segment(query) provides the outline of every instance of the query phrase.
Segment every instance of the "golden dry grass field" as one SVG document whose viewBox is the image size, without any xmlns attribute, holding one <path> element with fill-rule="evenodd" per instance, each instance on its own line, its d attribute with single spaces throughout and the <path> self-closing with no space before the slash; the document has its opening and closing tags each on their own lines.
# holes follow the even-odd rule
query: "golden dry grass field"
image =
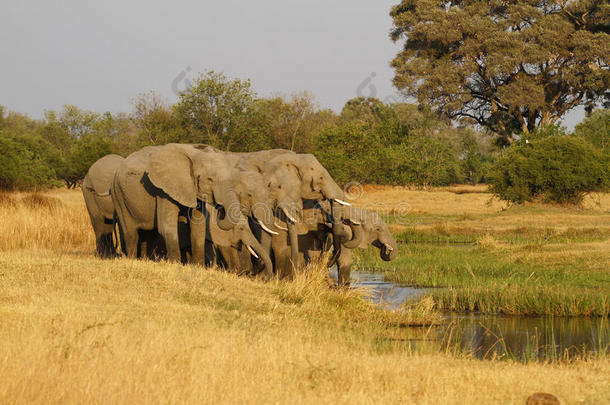
<svg viewBox="0 0 610 405">
<path fill-rule="evenodd" d="M 77 191 L 58 190 L 41 195 L 0 194 L 0 404 L 43 403 L 396 403 L 434 404 L 473 403 L 523 404 L 530 394 L 541 391 L 555 394 L 563 404 L 603 404 L 610 398 L 610 360 L 602 358 L 547 364 L 504 361 L 482 361 L 445 352 L 415 353 L 398 340 L 386 339 L 407 333 L 400 324 L 435 318 L 429 307 L 414 307 L 412 313 L 384 312 L 361 298 L 362 291 L 339 291 L 329 288 L 325 276 L 315 266 L 292 282 L 274 281 L 265 283 L 213 269 L 123 259 L 101 260 L 94 257 L 94 242 L 81 194 Z M 440 219 L 451 230 L 452 216 L 464 216 L 470 227 L 504 226 L 499 205 L 486 206 L 487 194 L 457 194 L 447 191 L 420 192 L 385 190 L 367 191 L 362 201 L 406 200 L 416 209 L 438 218 L 425 217 L 420 226 L 434 228 Z M 542 226 L 592 226 L 608 220 L 602 204 L 599 216 L 554 207 L 542 214 Z M 517 215 L 524 227 L 538 222 Z"/>
</svg>

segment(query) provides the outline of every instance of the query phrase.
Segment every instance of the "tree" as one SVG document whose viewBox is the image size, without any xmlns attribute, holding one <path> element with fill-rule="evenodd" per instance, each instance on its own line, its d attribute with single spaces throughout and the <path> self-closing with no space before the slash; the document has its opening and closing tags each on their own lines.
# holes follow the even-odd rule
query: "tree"
<svg viewBox="0 0 610 405">
<path fill-rule="evenodd" d="M 67 159 L 66 171 L 62 172 L 60 177 L 64 180 L 68 188 L 75 188 L 84 177 L 91 166 L 100 158 L 111 153 L 111 145 L 109 140 L 98 134 L 91 134 L 82 137 L 77 140 L 73 146 Z"/>
<path fill-rule="evenodd" d="M 29 147 L 30 143 L 25 140 L 22 135 L 10 134 L 4 130 L 0 130 L 0 150 L 2 150 L 2 154 L 0 154 L 0 190 L 22 190 L 42 188 L 48 187 L 55 184 L 55 173 L 48 163 L 45 156 L 41 156 L 40 150 L 33 150 Z M 31 144 L 39 144 L 35 139 Z"/>
<path fill-rule="evenodd" d="M 380 143 L 380 139 L 368 125 L 361 122 L 354 121 L 350 122 L 344 122 L 337 125 L 328 127 L 321 131 L 313 140 L 315 147 L 315 155 L 338 183 L 346 183 L 351 181 L 385 183 L 389 182 L 382 175 L 388 171 L 387 162 L 383 157 L 384 145 Z"/>
<path fill-rule="evenodd" d="M 45 112 L 45 121 L 39 131 L 41 137 L 52 145 L 59 153 L 50 162 L 58 178 L 64 181 L 68 188 L 75 188 L 84 177 L 88 169 L 96 160 L 113 151 L 112 145 L 113 139 L 118 139 L 122 136 L 115 127 L 120 120 L 108 113 L 102 115 L 89 111 L 83 110 L 75 106 L 65 105 L 60 112 L 50 111 Z M 126 120 L 122 120 L 123 125 Z"/>
<path fill-rule="evenodd" d="M 311 147 L 311 138 L 335 118 L 332 111 L 318 111 L 314 103 L 312 94 L 306 92 L 292 94 L 288 97 L 279 97 L 256 99 L 250 124 L 249 136 L 252 140 L 251 145 L 253 149 L 278 148 L 293 150 L 299 152 L 307 152 Z"/>
<path fill-rule="evenodd" d="M 572 136 L 551 135 L 534 138 L 532 141 L 515 143 L 505 151 L 503 156 L 494 164 L 491 170 L 491 191 L 504 200 L 519 203 L 533 200 L 540 197 L 547 201 L 562 203 L 580 203 L 587 192 L 601 191 L 608 186 L 608 167 L 610 159 L 580 137 Z"/>
<path fill-rule="evenodd" d="M 596 147 L 608 154 L 610 154 L 610 109 L 599 109 L 594 111 L 579 124 L 574 128 L 574 134 L 583 138 Z"/>
<path fill-rule="evenodd" d="M 180 119 L 174 108 L 169 106 L 154 92 L 149 93 L 139 95 L 134 103 L 134 110 L 131 116 L 133 122 L 137 129 L 137 140 L 138 146 L 155 145 L 161 145 L 169 143 L 176 143 L 187 140 L 187 133 L 181 125 Z"/>
<path fill-rule="evenodd" d="M 395 73 L 394 84 L 408 95 L 417 97 L 420 104 L 427 105 L 450 118 L 470 121 L 500 134 L 506 139 L 519 132 L 528 133 L 538 127 L 551 125 L 572 108 L 582 105 L 591 110 L 598 102 L 610 102 L 610 6 L 606 0 L 494 0 L 490 1 L 403 0 L 390 11 L 395 25 L 390 37 L 395 41 L 405 40 L 404 47 L 392 62 Z"/>
<path fill-rule="evenodd" d="M 176 106 L 176 110 L 185 128 L 188 132 L 190 142 L 207 143 L 225 150 L 232 150 L 239 151 L 248 149 L 248 124 L 256 95 L 252 88 L 249 80 L 230 79 L 221 73 L 210 71 L 199 76 L 192 86 L 181 93 L 179 102 Z"/>
</svg>

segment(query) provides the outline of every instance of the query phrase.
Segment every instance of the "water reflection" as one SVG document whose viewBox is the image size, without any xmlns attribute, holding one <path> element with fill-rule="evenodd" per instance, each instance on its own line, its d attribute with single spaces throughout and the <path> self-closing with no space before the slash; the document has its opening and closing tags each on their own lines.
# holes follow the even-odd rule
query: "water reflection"
<svg viewBox="0 0 610 405">
<path fill-rule="evenodd" d="M 405 331 L 405 335 L 388 337 L 387 340 L 404 342 L 415 349 L 450 351 L 457 351 L 469 353 L 480 359 L 511 358 L 522 361 L 545 360 L 552 361 L 606 351 L 610 349 L 610 331 L 607 318 L 570 317 L 530 317 L 472 314 L 462 315 L 452 314 L 446 316 L 443 325 L 427 328 L 411 328 Z M 370 299 L 390 309 L 396 309 L 403 301 L 416 299 L 433 290 L 402 286 L 385 281 L 382 275 L 359 272 L 353 272 L 352 279 L 354 285 L 368 287 L 371 291 Z M 336 270 L 332 270 L 330 275 L 336 279 Z"/>
<path fill-rule="evenodd" d="M 497 316 L 471 314 L 462 316 L 454 315 L 447 317 L 447 322 L 432 333 L 444 347 L 455 347 L 472 354 L 478 358 L 512 358 L 523 361 L 538 360 L 560 360 L 607 350 L 610 344 L 610 332 L 607 319 L 598 317 L 594 318 L 584 317 L 539 317 Z"/>
</svg>

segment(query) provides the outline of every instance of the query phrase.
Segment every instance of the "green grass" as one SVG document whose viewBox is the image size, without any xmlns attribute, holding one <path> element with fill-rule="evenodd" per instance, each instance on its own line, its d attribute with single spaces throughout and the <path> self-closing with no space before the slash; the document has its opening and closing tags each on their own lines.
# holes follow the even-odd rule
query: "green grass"
<svg viewBox="0 0 610 405">
<path fill-rule="evenodd" d="M 564 230 L 560 230 L 548 227 L 542 228 L 527 226 L 522 226 L 514 229 L 493 232 L 494 238 L 501 242 L 513 244 L 520 244 L 533 243 L 537 244 L 556 243 L 571 243 L 601 241 L 610 238 L 610 229 L 593 227 L 579 228 L 568 228 Z M 453 226 L 448 223 L 441 223 L 431 228 L 423 229 L 410 228 L 395 235 L 397 240 L 404 243 L 425 243 L 474 244 L 481 238 L 490 234 L 488 230 Z"/>
<path fill-rule="evenodd" d="M 493 235 L 467 230 L 463 233 L 446 233 L 443 226 L 420 231 L 407 231 L 395 236 L 401 242 L 399 258 L 387 263 L 379 261 L 377 251 L 373 248 L 359 254 L 358 267 L 384 273 L 389 280 L 408 285 L 426 287 L 439 287 L 437 291 L 431 293 L 437 307 L 443 311 L 498 313 L 521 315 L 608 316 L 610 309 L 610 273 L 608 269 L 607 245 L 608 236 L 592 228 L 558 231 L 551 229 L 538 230 L 525 228 L 498 232 Z M 589 243 L 594 246 L 574 249 L 575 243 L 585 244 Z"/>
</svg>

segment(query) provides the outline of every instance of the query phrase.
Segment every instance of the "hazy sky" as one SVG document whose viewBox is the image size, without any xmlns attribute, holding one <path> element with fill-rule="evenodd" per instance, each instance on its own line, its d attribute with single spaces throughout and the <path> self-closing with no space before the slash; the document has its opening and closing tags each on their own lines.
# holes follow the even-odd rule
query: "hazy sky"
<svg viewBox="0 0 610 405">
<path fill-rule="evenodd" d="M 178 99 L 173 89 L 184 89 L 184 81 L 207 69 L 225 72 L 230 77 L 251 78 L 256 91 L 263 96 L 305 90 L 313 92 L 320 106 L 339 110 L 347 100 L 358 95 L 375 96 L 387 101 L 396 96 L 390 80 L 394 74 L 388 64 L 400 49 L 387 37 L 391 27 L 390 8 L 399 0 L 283 0 L 237 1 L 233 0 L 203 1 L 56 0 L 52 1 L 4 0 L 0 16 L 0 103 L 9 109 L 40 117 L 45 109 L 59 109 L 65 103 L 100 112 L 131 112 L 131 102 L 138 93 L 154 90 L 172 102 Z M 580 121 L 579 115 L 569 121 Z"/>
</svg>

